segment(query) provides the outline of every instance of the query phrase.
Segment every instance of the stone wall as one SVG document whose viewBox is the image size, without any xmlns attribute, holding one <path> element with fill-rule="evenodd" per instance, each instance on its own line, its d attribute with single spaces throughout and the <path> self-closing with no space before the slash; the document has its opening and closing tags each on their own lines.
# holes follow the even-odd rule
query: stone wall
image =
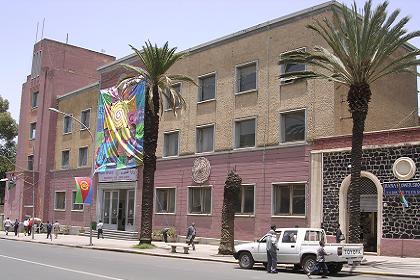
<svg viewBox="0 0 420 280">
<path fill-rule="evenodd" d="M 327 152 L 323 154 L 323 223 L 327 234 L 334 234 L 339 217 L 339 189 L 343 180 L 350 174 L 350 151 L 341 151 L 339 152 Z M 420 239 L 420 225 L 417 220 L 420 215 L 420 196 L 405 195 L 410 207 L 404 210 L 400 202 L 398 196 L 392 196 L 384 195 L 383 200 L 383 205 L 382 232 L 382 238 L 407 239 Z M 416 175 L 410 180 L 420 180 L 420 145 L 402 145 L 400 146 L 369 149 L 364 149 L 362 160 L 362 171 L 366 171 L 375 175 L 381 183 L 385 182 L 396 181 L 392 171 L 393 162 L 400 157 L 409 157 L 416 162 Z"/>
</svg>

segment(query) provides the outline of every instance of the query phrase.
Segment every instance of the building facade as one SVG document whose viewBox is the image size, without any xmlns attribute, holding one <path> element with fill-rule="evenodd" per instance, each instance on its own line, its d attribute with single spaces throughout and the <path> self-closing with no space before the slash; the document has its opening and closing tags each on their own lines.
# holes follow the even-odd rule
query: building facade
<svg viewBox="0 0 420 280">
<path fill-rule="evenodd" d="M 321 161 L 313 160 L 321 149 L 313 143 L 323 136 L 333 137 L 350 133 L 352 122 L 347 109 L 345 88 L 332 82 L 317 80 L 296 81 L 278 79 L 282 72 L 309 69 L 306 65 L 279 65 L 280 55 L 295 49 L 309 49 L 317 45 L 327 47 L 320 37 L 304 27 L 317 19 L 331 17 L 335 2 L 324 4 L 258 25 L 183 51 L 186 55 L 170 69 L 171 73 L 191 76 L 199 86 L 181 83 L 175 86 L 187 102 L 187 108 L 176 115 L 164 104 L 160 121 L 155 182 L 153 228 L 157 230 L 167 227 L 174 227 L 179 235 L 184 235 L 186 227 L 195 221 L 199 236 L 211 239 L 219 239 L 224 185 L 228 172 L 233 169 L 243 178 L 235 224 L 235 238 L 239 240 L 252 240 L 264 233 L 271 223 L 280 227 L 307 226 L 320 226 L 322 220 L 327 221 L 328 208 L 323 208 L 323 192 L 318 190 L 325 185 Z M 96 174 L 94 205 L 88 210 L 74 203 L 74 177 L 90 175 L 93 151 L 89 134 L 66 118 L 49 115 L 55 143 L 50 148 L 48 208 L 46 217 L 74 226 L 88 226 L 93 211 L 95 219 L 104 221 L 105 229 L 137 231 L 140 225 L 142 179 L 142 167 Z M 418 126 L 416 77 L 408 74 L 399 74 L 380 81 L 372 86 L 371 106 L 366 122 L 366 131 Z M 116 85 L 125 72 L 119 63 L 126 63 L 141 66 L 133 54 L 119 60 L 104 64 L 97 69 L 98 78 L 78 88 L 55 94 L 56 108 L 84 121 L 89 110 L 89 127 L 95 128 L 99 91 Z M 398 52 L 405 52 L 412 47 L 408 46 Z M 329 220 L 338 220 L 332 213 Z M 331 233 L 332 223 L 326 230 Z"/>
</svg>

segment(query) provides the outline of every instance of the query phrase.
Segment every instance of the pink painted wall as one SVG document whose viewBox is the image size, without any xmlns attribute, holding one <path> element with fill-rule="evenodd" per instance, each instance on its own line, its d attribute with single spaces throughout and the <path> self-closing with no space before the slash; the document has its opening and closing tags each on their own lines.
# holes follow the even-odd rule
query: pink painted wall
<svg viewBox="0 0 420 280">
<path fill-rule="evenodd" d="M 195 186 L 199 185 L 192 181 L 191 172 L 195 157 L 181 159 L 165 160 L 158 161 L 155 179 L 155 187 L 176 187 L 176 214 L 154 214 L 154 228 L 158 229 L 167 226 L 175 226 L 179 235 L 185 235 L 187 227 L 191 222 L 195 222 L 199 236 L 216 238 L 220 238 L 221 212 L 223 201 L 223 188 L 227 174 L 230 169 L 235 168 L 237 172 L 242 178 L 244 184 L 255 184 L 255 215 L 251 217 L 236 217 L 235 222 L 235 239 L 244 240 L 252 240 L 259 237 L 266 232 L 271 224 L 275 224 L 279 227 L 309 226 L 309 208 L 310 196 L 309 187 L 307 187 L 306 202 L 306 217 L 300 218 L 272 218 L 272 183 L 279 182 L 309 182 L 309 148 L 304 146 L 270 149 L 265 151 L 265 158 L 263 158 L 264 151 L 251 151 L 233 152 L 206 156 L 211 165 L 211 174 L 207 184 L 212 186 L 212 212 L 210 216 L 196 215 L 187 215 L 188 200 L 188 186 Z M 140 225 L 140 219 L 137 215 L 137 224 Z"/>
<path fill-rule="evenodd" d="M 405 240 L 399 239 L 390 239 L 382 238 L 381 241 L 381 255 L 390 256 L 403 256 L 416 257 L 420 257 L 420 240 L 404 239 Z"/>
</svg>

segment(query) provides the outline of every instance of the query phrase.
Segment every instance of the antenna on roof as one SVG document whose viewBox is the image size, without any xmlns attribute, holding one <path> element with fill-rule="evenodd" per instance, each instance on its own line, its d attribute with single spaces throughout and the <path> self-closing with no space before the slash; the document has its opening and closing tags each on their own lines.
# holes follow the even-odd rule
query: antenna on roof
<svg viewBox="0 0 420 280">
<path fill-rule="evenodd" d="M 37 41 L 38 35 L 39 23 L 38 21 L 37 24 L 36 33 L 35 44 Z"/>
<path fill-rule="evenodd" d="M 44 27 L 45 22 L 45 18 L 43 18 L 42 30 L 41 35 L 41 41 L 43 39 Z"/>
<path fill-rule="evenodd" d="M 68 40 L 69 34 L 67 32 L 66 37 L 66 44 L 68 44 Z"/>
</svg>

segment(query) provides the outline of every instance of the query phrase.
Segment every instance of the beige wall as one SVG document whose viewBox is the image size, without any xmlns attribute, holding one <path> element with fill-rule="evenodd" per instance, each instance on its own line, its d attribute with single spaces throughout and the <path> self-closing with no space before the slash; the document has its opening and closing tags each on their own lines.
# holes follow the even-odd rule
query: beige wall
<svg viewBox="0 0 420 280">
<path fill-rule="evenodd" d="M 69 169 L 73 169 L 78 168 L 78 162 L 79 148 L 84 147 L 88 147 L 88 167 L 90 167 L 92 162 L 92 156 L 91 139 L 87 130 L 81 130 L 79 124 L 73 120 L 72 125 L 72 132 L 68 134 L 63 134 L 64 119 L 63 121 L 64 116 L 59 113 L 57 120 L 55 164 L 55 170 L 61 170 L 61 161 L 62 151 L 68 149 L 70 150 Z M 80 121 L 82 111 L 91 108 L 90 119 L 90 129 L 94 137 L 96 128 L 97 108 L 99 90 L 99 86 L 95 86 L 59 100 L 58 101 L 58 110 L 71 114 Z"/>
</svg>

